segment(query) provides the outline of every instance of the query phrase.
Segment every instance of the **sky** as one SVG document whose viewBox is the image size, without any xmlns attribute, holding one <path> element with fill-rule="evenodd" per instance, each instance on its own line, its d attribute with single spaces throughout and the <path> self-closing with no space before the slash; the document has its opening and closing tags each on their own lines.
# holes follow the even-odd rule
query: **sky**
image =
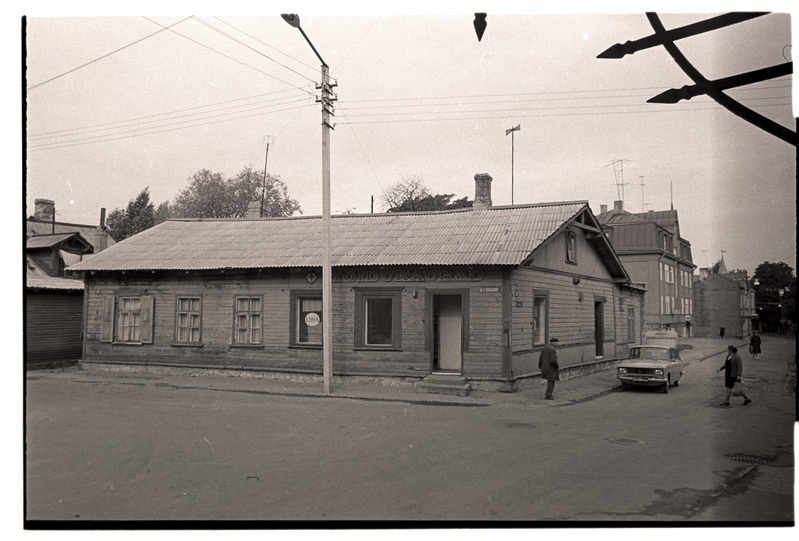
<svg viewBox="0 0 799 541">
<path fill-rule="evenodd" d="M 630 212 L 676 209 L 683 238 L 691 243 L 695 265 L 706 268 L 723 256 L 728 269 L 754 270 L 761 261 L 783 261 L 796 268 L 796 148 L 737 117 L 706 96 L 672 105 L 646 104 L 647 99 L 663 91 L 692 83 L 661 46 L 613 60 L 596 58 L 607 47 L 653 33 L 644 11 L 534 11 L 519 4 L 498 2 L 487 17 L 487 30 L 479 42 L 473 24 L 475 6 L 434 13 L 421 2 L 382 10 L 323 5 L 295 3 L 302 27 L 337 82 L 331 143 L 331 212 L 361 212 L 383 212 L 382 191 L 404 178 L 420 177 L 432 192 L 474 197 L 474 174 L 490 173 L 494 205 L 586 200 L 596 214 L 619 199 Z M 59 222 L 99 223 L 101 209 L 123 208 L 147 186 L 154 204 L 173 200 L 194 173 L 205 168 L 229 178 L 248 166 L 279 176 L 306 216 L 321 214 L 321 115 L 315 87 L 320 78 L 320 61 L 300 32 L 283 21 L 277 10 L 190 5 L 161 15 L 116 14 L 28 8 L 24 92 L 27 135 L 22 198 L 25 215 L 33 214 L 35 198 L 54 199 Z M 715 79 L 791 61 L 791 20 L 787 6 L 776 5 L 771 14 L 704 35 L 678 41 L 679 48 L 706 78 Z M 728 91 L 728 95 L 795 132 L 791 76 Z M 714 14 L 737 8 L 736 4 L 691 4 L 687 10 L 672 2 L 656 8 L 667 29 L 689 24 Z M 145 12 L 159 13 L 156 3 Z"/>
</svg>

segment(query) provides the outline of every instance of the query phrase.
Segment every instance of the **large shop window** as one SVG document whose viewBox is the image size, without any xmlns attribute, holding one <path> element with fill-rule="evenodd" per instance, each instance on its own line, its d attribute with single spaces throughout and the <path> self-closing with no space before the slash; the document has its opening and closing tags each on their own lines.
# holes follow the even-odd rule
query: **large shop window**
<svg viewBox="0 0 799 541">
<path fill-rule="evenodd" d="M 356 314 L 355 347 L 359 348 L 392 349 L 401 349 L 401 307 L 402 289 L 378 289 L 374 290 L 356 290 Z"/>
<path fill-rule="evenodd" d="M 261 297 L 235 297 L 235 310 L 234 345 L 258 345 L 262 344 L 262 301 Z"/>
<path fill-rule="evenodd" d="M 291 321 L 292 329 L 292 342 L 294 345 L 321 346 L 323 337 L 323 304 L 322 297 L 318 292 L 310 293 L 300 293 L 294 292 L 292 295 L 292 303 L 293 309 Z"/>
<path fill-rule="evenodd" d="M 201 297 L 180 296 L 176 298 L 175 327 L 175 342 L 183 344 L 199 344 L 201 340 Z"/>
<path fill-rule="evenodd" d="M 132 295 L 123 295 L 116 297 L 112 296 L 104 297 L 101 330 L 101 341 L 108 343 L 135 344 L 153 344 L 153 308 L 154 304 L 152 296 Z"/>
<path fill-rule="evenodd" d="M 547 340 L 548 314 L 548 294 L 544 292 L 534 292 L 533 305 L 533 345 L 536 346 L 545 344 Z"/>
</svg>

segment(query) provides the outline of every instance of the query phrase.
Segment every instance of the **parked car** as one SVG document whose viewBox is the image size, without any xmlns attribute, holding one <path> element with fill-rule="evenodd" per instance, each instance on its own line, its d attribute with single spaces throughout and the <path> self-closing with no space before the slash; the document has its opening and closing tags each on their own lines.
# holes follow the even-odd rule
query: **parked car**
<svg viewBox="0 0 799 541">
<path fill-rule="evenodd" d="M 617 368 L 617 377 L 621 382 L 623 390 L 633 386 L 659 386 L 663 393 L 667 393 L 670 386 L 678 386 L 686 364 L 680 359 L 679 350 L 675 347 L 652 345 L 635 345 L 630 348 L 628 358 L 620 362 Z"/>
</svg>

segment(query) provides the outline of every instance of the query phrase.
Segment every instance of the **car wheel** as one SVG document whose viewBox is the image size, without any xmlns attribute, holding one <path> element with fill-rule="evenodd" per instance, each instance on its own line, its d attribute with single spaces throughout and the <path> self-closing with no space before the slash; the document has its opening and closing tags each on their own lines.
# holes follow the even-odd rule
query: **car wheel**
<svg viewBox="0 0 799 541">
<path fill-rule="evenodd" d="M 629 389 L 630 387 L 630 385 L 626 383 L 621 383 L 621 390 L 624 391 Z"/>
<path fill-rule="evenodd" d="M 667 380 L 662 386 L 661 392 L 664 393 L 664 394 L 669 392 L 670 380 L 670 374 L 667 378 Z"/>
<path fill-rule="evenodd" d="M 679 385 L 679 380 L 677 380 L 673 382 L 673 385 L 674 387 L 678 387 Z"/>
</svg>

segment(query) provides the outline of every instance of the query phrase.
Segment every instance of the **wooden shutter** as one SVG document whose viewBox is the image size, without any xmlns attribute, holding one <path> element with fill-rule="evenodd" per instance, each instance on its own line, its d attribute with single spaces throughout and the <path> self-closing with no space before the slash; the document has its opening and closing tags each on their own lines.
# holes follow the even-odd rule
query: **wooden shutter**
<svg viewBox="0 0 799 541">
<path fill-rule="evenodd" d="M 101 317 L 101 342 L 108 343 L 113 342 L 114 334 L 115 296 L 107 296 L 103 298 L 103 307 Z"/>
<path fill-rule="evenodd" d="M 153 314 L 154 304 L 154 300 L 153 296 L 141 296 L 141 322 L 140 337 L 141 343 L 152 344 L 153 342 L 153 329 L 154 319 Z"/>
</svg>

